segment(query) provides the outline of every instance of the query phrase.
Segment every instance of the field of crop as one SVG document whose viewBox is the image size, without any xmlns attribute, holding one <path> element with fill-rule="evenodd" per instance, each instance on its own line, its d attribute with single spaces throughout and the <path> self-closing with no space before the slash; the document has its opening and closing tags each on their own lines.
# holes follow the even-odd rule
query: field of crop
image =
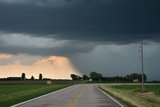
<svg viewBox="0 0 160 107">
<path fill-rule="evenodd" d="M 70 85 L 57 85 L 53 84 L 55 85 L 0 85 L 0 107 L 7 107 L 14 104 L 30 99 L 44 94 L 55 91 L 62 88 L 69 86 Z"/>
<path fill-rule="evenodd" d="M 144 90 L 144 92 L 141 92 L 141 86 L 139 85 L 130 85 L 132 84 L 128 85 L 124 84 L 115 85 L 109 84 L 111 85 L 105 84 L 107 85 L 102 85 L 100 86 L 102 90 L 103 90 L 118 100 L 125 105 L 127 105 L 129 107 L 160 107 L 160 85 L 148 84 L 150 85 L 145 85 Z"/>
</svg>

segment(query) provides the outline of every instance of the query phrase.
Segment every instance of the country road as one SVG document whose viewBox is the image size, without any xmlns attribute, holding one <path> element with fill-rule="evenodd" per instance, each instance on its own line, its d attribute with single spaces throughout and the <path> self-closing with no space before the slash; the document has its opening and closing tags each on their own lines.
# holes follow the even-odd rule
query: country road
<svg viewBox="0 0 160 107">
<path fill-rule="evenodd" d="M 54 92 L 44 96 L 37 98 L 36 99 L 25 102 L 12 106 L 13 107 L 122 107 L 121 105 L 116 102 L 99 90 L 95 84 L 86 84 L 81 85 L 78 85 L 72 86 L 68 88 L 60 90 L 61 91 Z"/>
</svg>

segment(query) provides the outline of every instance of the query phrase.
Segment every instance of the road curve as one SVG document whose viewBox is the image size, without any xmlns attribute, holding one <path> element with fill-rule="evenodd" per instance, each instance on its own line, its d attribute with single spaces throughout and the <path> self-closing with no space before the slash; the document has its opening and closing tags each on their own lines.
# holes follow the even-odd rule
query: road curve
<svg viewBox="0 0 160 107">
<path fill-rule="evenodd" d="M 123 107 L 120 105 L 112 99 L 99 90 L 95 84 L 84 84 L 82 85 L 76 85 L 65 89 L 59 90 L 61 91 L 54 92 L 45 96 L 40 97 L 33 100 L 32 100 L 22 103 L 12 106 L 13 107 Z"/>
</svg>

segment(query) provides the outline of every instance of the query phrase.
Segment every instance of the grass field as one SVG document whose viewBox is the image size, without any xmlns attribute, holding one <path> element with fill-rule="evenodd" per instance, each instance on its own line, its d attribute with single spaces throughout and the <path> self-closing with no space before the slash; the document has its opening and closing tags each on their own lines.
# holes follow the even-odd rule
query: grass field
<svg viewBox="0 0 160 107">
<path fill-rule="evenodd" d="M 14 104 L 30 99 L 44 94 L 55 91 L 62 88 L 69 86 L 70 85 L 57 85 L 53 84 L 55 85 L 0 85 L 0 107 L 7 107 Z"/>
<path fill-rule="evenodd" d="M 155 85 L 151 84 L 149 85 L 145 85 L 144 90 L 144 92 L 141 92 L 141 86 L 139 85 L 126 85 L 124 84 L 115 85 L 109 84 L 111 85 L 101 85 L 100 88 L 109 94 L 114 97 L 118 100 L 123 104 L 129 107 L 160 107 L 160 85 Z"/>
</svg>

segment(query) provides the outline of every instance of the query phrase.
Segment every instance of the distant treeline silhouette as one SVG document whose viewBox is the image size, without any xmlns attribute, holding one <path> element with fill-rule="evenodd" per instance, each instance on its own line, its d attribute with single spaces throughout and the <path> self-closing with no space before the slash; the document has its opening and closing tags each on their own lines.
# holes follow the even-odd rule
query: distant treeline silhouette
<svg viewBox="0 0 160 107">
<path fill-rule="evenodd" d="M 121 82 L 119 83 L 124 82 L 141 82 L 142 80 L 142 74 L 134 73 L 132 73 L 122 77 L 123 76 L 117 76 L 109 77 L 105 77 L 101 74 L 94 71 L 90 73 L 90 76 L 85 75 L 81 76 L 75 75 L 76 74 L 71 74 L 71 75 L 72 80 L 86 80 L 96 82 Z M 148 80 L 147 79 L 147 77 L 145 73 L 144 75 L 144 81 Z"/>
<path fill-rule="evenodd" d="M 85 75 L 79 76 L 75 74 L 71 74 L 70 77 L 71 75 L 72 80 L 81 81 L 79 80 L 83 81 L 81 80 L 85 81 L 98 82 L 109 82 L 107 83 L 113 82 L 117 83 L 130 82 L 141 82 L 142 80 L 142 74 L 134 73 L 129 74 L 125 76 L 117 76 L 109 77 L 105 77 L 101 74 L 94 71 L 92 72 L 91 72 L 89 76 Z M 26 78 L 26 74 L 24 72 L 23 74 L 22 72 L 21 77 L 14 77 L 0 78 L 0 81 L 6 81 L 4 80 L 11 81 L 9 80 L 15 81 L 24 80 L 54 80 L 56 79 L 44 78 L 43 77 L 43 76 L 40 72 L 39 77 L 38 79 L 35 79 L 33 75 L 32 74 L 31 78 Z M 160 83 L 160 81 L 148 81 L 146 82 Z M 144 81 L 148 80 L 147 79 L 147 77 L 145 73 L 144 75 Z M 61 80 L 60 78 L 59 80 Z"/>
<path fill-rule="evenodd" d="M 34 76 L 32 74 L 31 78 L 27 79 L 29 78 L 26 78 L 26 74 L 24 73 L 22 73 L 21 77 L 10 77 L 4 78 L 0 78 L 0 80 L 35 80 Z M 43 76 L 40 72 L 38 80 L 43 80 L 41 79 L 45 80 L 49 80 L 49 78 L 43 78 Z"/>
</svg>

